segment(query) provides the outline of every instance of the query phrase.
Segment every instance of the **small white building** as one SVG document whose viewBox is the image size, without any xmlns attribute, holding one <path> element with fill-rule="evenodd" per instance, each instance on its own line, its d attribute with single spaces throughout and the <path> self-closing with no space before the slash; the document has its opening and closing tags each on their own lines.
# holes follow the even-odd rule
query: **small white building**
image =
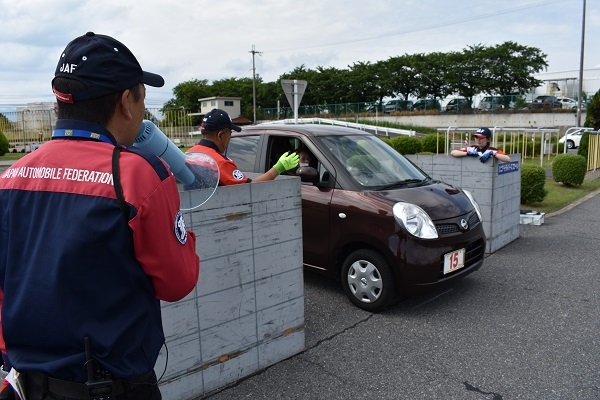
<svg viewBox="0 0 600 400">
<path fill-rule="evenodd" d="M 233 120 L 241 115 L 241 97 L 225 97 L 215 96 L 211 97 L 198 99 L 200 103 L 200 110 L 199 115 L 203 115 L 213 109 L 217 108 L 226 111 Z"/>
</svg>

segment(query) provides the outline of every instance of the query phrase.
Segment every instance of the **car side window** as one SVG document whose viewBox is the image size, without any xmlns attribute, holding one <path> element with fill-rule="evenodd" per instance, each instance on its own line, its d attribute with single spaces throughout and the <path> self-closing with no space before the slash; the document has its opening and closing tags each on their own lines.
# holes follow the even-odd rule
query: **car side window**
<svg viewBox="0 0 600 400">
<path fill-rule="evenodd" d="M 289 137 L 281 136 L 272 136 L 269 138 L 268 151 L 268 156 L 267 158 L 268 164 L 265 169 L 265 172 L 275 165 L 281 156 L 286 152 L 290 153 L 294 151 L 293 144 L 294 139 L 290 139 Z"/>
<path fill-rule="evenodd" d="M 254 172 L 255 165 L 258 152 L 258 145 L 260 137 L 257 135 L 252 136 L 232 137 L 227 148 L 227 156 L 232 159 L 237 166 L 241 171 Z"/>
</svg>

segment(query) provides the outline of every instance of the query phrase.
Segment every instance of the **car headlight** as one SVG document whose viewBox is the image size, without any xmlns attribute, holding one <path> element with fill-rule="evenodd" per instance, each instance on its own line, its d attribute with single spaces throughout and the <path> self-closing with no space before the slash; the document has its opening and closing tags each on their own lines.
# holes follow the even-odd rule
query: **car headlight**
<svg viewBox="0 0 600 400">
<path fill-rule="evenodd" d="M 480 208 L 478 204 L 475 200 L 471 192 L 463 189 L 463 191 L 465 194 L 469 199 L 473 205 L 478 215 L 480 221 L 483 221 L 481 212 Z"/>
<path fill-rule="evenodd" d="M 411 234 L 419 238 L 426 239 L 434 239 L 438 238 L 438 233 L 431 219 L 423 209 L 414 204 L 403 202 L 399 202 L 393 205 L 393 213 L 396 220 L 402 226 Z"/>
</svg>

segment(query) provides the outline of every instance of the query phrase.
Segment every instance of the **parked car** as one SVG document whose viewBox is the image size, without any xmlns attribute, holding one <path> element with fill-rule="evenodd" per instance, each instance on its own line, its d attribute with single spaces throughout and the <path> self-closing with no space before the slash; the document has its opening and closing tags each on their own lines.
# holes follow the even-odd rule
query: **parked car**
<svg viewBox="0 0 600 400">
<path fill-rule="evenodd" d="M 435 99 L 419 99 L 413 104 L 412 109 L 413 111 L 422 110 L 441 110 L 441 106 L 439 101 Z"/>
<path fill-rule="evenodd" d="M 483 112 L 489 111 L 493 111 L 504 108 L 503 102 L 503 96 L 485 96 L 479 103 L 477 109 Z"/>
<path fill-rule="evenodd" d="M 567 144 L 567 149 L 574 149 L 579 147 L 583 133 L 590 130 L 593 130 L 593 128 L 577 128 L 575 131 L 570 128 L 559 140 L 559 144 L 564 144 L 566 138 Z"/>
<path fill-rule="evenodd" d="M 301 179 L 303 250 L 304 267 L 340 281 L 347 296 L 356 306 L 369 311 L 379 311 L 393 303 L 395 299 L 455 281 L 480 268 L 483 262 L 485 239 L 479 207 L 469 192 L 431 178 L 375 135 L 353 128 L 315 124 L 292 124 L 277 123 L 250 126 L 232 134 L 227 153 L 242 171 L 262 173 L 271 168 L 282 153 L 303 147 L 310 151 L 311 165 L 298 168 L 297 174 Z"/>
<path fill-rule="evenodd" d="M 454 112 L 463 110 L 469 108 L 470 106 L 466 98 L 458 97 L 460 98 L 455 98 L 450 100 L 446 106 L 444 111 L 449 112 L 454 111 Z"/>
<path fill-rule="evenodd" d="M 383 103 L 381 103 L 378 101 L 371 103 L 367 103 L 365 106 L 365 112 L 370 112 L 383 111 Z"/>
<path fill-rule="evenodd" d="M 558 100 L 556 96 L 544 95 L 540 95 L 535 98 L 533 102 L 529 104 L 528 109 L 547 109 L 562 108 L 562 103 Z"/>
<path fill-rule="evenodd" d="M 413 102 L 409 100 L 401 100 L 395 99 L 393 100 L 389 100 L 389 101 L 385 103 L 384 110 L 385 113 L 389 113 L 397 111 L 410 111 L 412 110 Z"/>
<path fill-rule="evenodd" d="M 557 97 L 557 100 L 562 103 L 562 108 L 565 109 L 577 110 L 578 102 L 577 100 L 569 97 Z M 582 102 L 582 109 L 586 109 L 586 105 L 585 102 Z"/>
</svg>

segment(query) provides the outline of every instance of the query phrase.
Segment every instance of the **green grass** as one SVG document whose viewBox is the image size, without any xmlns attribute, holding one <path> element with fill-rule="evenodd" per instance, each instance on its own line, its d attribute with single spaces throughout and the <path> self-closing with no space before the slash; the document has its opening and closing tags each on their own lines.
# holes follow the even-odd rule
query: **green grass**
<svg viewBox="0 0 600 400">
<path fill-rule="evenodd" d="M 590 193 L 600 189 L 600 178 L 593 181 L 585 181 L 581 186 L 566 186 L 561 183 L 556 182 L 552 179 L 547 179 L 545 187 L 548 191 L 548 193 L 542 202 L 521 205 L 521 209 L 529 209 L 541 212 L 548 213 L 556 211 L 584 197 Z"/>
<path fill-rule="evenodd" d="M 550 178 L 546 180 L 545 187 L 548 193 L 542 202 L 527 204 L 521 204 L 521 209 L 529 209 L 541 212 L 548 213 L 554 212 L 595 191 L 600 189 L 600 178 L 592 181 L 585 180 L 581 186 L 566 186 Z M 542 166 L 547 170 L 551 171 L 551 165 L 555 156 L 544 156 L 542 162 Z M 540 166 L 540 157 L 521 160 L 523 165 L 527 164 Z"/>
<path fill-rule="evenodd" d="M 0 157 L 0 160 L 15 160 L 19 159 L 25 155 L 22 153 L 8 153 Z"/>
</svg>

